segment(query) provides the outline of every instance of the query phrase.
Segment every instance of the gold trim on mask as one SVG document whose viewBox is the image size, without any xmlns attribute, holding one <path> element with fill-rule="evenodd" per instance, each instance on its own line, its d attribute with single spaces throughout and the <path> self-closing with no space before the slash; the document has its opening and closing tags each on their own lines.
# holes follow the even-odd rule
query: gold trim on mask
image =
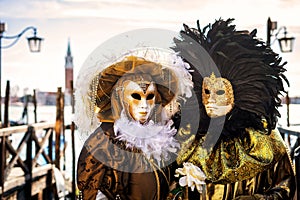
<svg viewBox="0 0 300 200">
<path fill-rule="evenodd" d="M 145 94 L 148 87 L 151 83 L 150 81 L 145 81 L 142 76 L 141 76 L 139 81 L 133 81 L 136 82 L 138 84 L 143 91 Z"/>
<path fill-rule="evenodd" d="M 212 110 L 216 108 L 218 108 L 219 112 L 225 115 L 226 114 L 233 108 L 234 102 L 234 95 L 232 86 L 230 82 L 230 81 L 225 78 L 220 77 L 216 77 L 214 73 L 212 71 L 212 74 L 208 77 L 204 77 L 202 85 L 202 103 L 210 109 Z M 228 109 L 224 109 L 227 108 L 228 106 Z"/>
</svg>

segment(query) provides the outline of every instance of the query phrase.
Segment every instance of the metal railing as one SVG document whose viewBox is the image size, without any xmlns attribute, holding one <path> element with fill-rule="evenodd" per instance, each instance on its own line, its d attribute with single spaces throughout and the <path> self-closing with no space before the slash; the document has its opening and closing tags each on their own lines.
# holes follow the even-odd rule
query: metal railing
<svg viewBox="0 0 300 200">
<path fill-rule="evenodd" d="M 285 142 L 288 144 L 290 151 L 290 156 L 293 162 L 294 162 L 296 175 L 297 188 L 296 195 L 296 199 L 300 199 L 300 131 L 296 131 L 286 128 L 278 127 L 278 129 L 280 132 L 283 138 L 285 138 L 286 135 L 288 139 L 288 141 Z M 289 139 L 291 136 L 295 136 L 296 140 L 294 144 L 291 144 L 290 140 Z"/>
</svg>

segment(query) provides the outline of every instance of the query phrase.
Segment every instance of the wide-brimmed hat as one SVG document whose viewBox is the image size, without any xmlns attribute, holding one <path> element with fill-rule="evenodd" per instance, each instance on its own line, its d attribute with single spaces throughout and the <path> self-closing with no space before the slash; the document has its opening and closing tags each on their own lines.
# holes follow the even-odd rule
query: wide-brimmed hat
<svg viewBox="0 0 300 200">
<path fill-rule="evenodd" d="M 190 73 L 188 71 L 189 65 L 186 63 L 171 50 L 151 47 L 144 47 L 142 48 L 137 48 L 125 53 L 118 58 L 106 63 L 101 63 L 99 62 L 94 66 L 87 67 L 79 72 L 76 84 L 75 99 L 75 116 L 74 121 L 81 132 L 90 133 L 103 121 L 113 121 L 111 100 L 111 96 L 115 85 L 121 77 L 133 74 L 142 76 L 146 74 L 152 76 L 152 81 L 156 84 L 157 90 L 161 97 L 161 102 L 162 106 L 165 106 L 173 100 L 180 98 L 189 98 L 192 94 L 191 90 L 193 86 Z"/>
</svg>

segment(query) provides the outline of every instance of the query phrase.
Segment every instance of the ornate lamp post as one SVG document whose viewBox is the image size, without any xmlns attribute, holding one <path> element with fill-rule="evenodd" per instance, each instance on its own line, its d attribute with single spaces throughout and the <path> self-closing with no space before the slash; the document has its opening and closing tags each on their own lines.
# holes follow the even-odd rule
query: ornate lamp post
<svg viewBox="0 0 300 200">
<path fill-rule="evenodd" d="M 267 40 L 266 44 L 269 46 L 274 43 L 276 39 L 279 43 L 279 45 L 281 52 L 285 53 L 288 52 L 292 52 L 295 39 L 295 37 L 287 37 L 287 28 L 284 26 L 280 27 L 277 31 L 276 33 L 272 33 L 277 29 L 277 22 L 275 21 L 271 21 L 270 16 L 267 21 Z M 290 126 L 289 119 L 289 107 L 290 99 L 288 94 L 288 92 L 286 96 L 287 114 L 287 126 Z M 282 38 L 278 38 L 278 34 L 281 33 L 282 29 L 284 32 L 283 31 L 284 36 Z M 275 38 L 273 42 L 271 44 L 271 36 L 274 36 Z"/>
<path fill-rule="evenodd" d="M 279 28 L 277 32 L 273 35 L 273 31 L 277 29 L 277 23 L 276 21 L 272 21 L 270 20 L 272 19 L 268 18 L 267 25 L 267 45 L 270 46 L 271 44 L 271 36 L 275 36 L 275 37 L 274 41 L 278 39 L 280 49 L 282 53 L 288 52 L 292 52 L 295 39 L 295 37 L 287 37 L 287 30 L 285 26 Z M 298 136 L 297 142 L 296 142 L 298 147 L 296 149 L 292 149 L 292 153 L 294 154 L 296 173 L 296 174 L 300 174 L 300 168 L 299 164 L 300 162 L 299 145 L 300 139 Z M 288 128 L 290 126 L 289 117 L 289 108 L 290 100 L 288 92 L 286 95 L 287 116 L 287 124 Z M 296 194 L 298 200 L 300 196 L 299 186 L 300 180 L 298 175 L 297 177 L 296 175 L 298 188 Z M 282 29 L 283 31 L 284 37 L 282 38 L 278 38 L 278 34 L 279 34 Z"/>
<path fill-rule="evenodd" d="M 9 48 L 11 47 L 18 42 L 18 41 L 23 34 L 28 31 L 31 30 L 33 31 L 33 36 L 27 38 L 30 51 L 33 52 L 40 52 L 41 46 L 41 41 L 44 39 L 36 36 L 37 32 L 37 30 L 35 27 L 31 26 L 27 27 L 20 32 L 19 34 L 11 36 L 8 36 L 4 35 L 5 30 L 5 23 L 4 23 L 0 21 L 0 122 L 2 122 L 2 99 L 1 90 L 2 86 L 1 59 L 1 55 L 2 49 Z M 9 44 L 5 46 L 2 46 L 2 39 L 5 39 L 13 41 Z"/>
<path fill-rule="evenodd" d="M 268 17 L 267 26 L 267 45 L 270 46 L 276 39 L 279 43 L 279 45 L 281 52 L 285 53 L 286 52 L 292 52 L 295 39 L 295 37 L 287 37 L 287 28 L 284 26 L 280 27 L 277 31 L 276 33 L 272 33 L 277 29 L 277 22 L 275 21 L 271 21 L 270 17 L 269 19 Z M 278 34 L 280 34 L 283 29 L 284 33 L 283 31 L 284 36 L 280 38 L 279 39 Z M 271 44 L 271 36 L 274 36 L 275 38 L 273 42 Z"/>
</svg>

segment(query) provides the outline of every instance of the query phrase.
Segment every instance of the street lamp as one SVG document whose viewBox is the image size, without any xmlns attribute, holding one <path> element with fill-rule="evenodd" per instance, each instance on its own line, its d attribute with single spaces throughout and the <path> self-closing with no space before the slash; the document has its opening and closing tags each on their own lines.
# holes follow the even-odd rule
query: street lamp
<svg viewBox="0 0 300 200">
<path fill-rule="evenodd" d="M 285 26 L 280 27 L 276 33 L 274 35 L 273 31 L 277 29 L 277 22 L 275 21 L 271 21 L 270 17 L 269 16 L 267 23 L 267 45 L 270 47 L 272 43 L 271 42 L 271 36 L 275 36 L 275 38 L 273 42 L 276 40 L 278 40 L 280 49 L 282 53 L 288 52 L 292 52 L 295 39 L 295 37 L 287 37 L 287 30 Z M 278 38 L 278 34 L 281 33 L 282 29 L 283 31 L 284 37 L 280 38 Z"/>
<path fill-rule="evenodd" d="M 40 52 L 41 46 L 41 42 L 44 39 L 36 36 L 37 33 L 37 29 L 35 27 L 31 26 L 27 27 L 22 31 L 19 34 L 11 36 L 7 36 L 3 34 L 5 31 L 5 23 L 4 23 L 0 21 L 0 122 L 2 122 L 2 95 L 1 91 L 2 85 L 2 81 L 1 76 L 2 78 L 1 69 L 1 55 L 2 49 L 10 48 L 11 47 L 18 42 L 18 41 L 23 34 L 29 30 L 33 30 L 33 36 L 27 38 L 30 52 Z M 2 46 L 2 39 L 12 40 L 13 41 L 9 44 L 5 46 Z"/>
<path fill-rule="evenodd" d="M 273 35 L 273 31 L 277 29 L 277 22 L 275 21 L 271 21 L 270 17 L 269 16 L 267 23 L 267 44 L 270 48 L 271 42 L 271 36 L 275 36 L 274 42 L 276 40 L 278 40 L 280 49 L 282 53 L 291 52 L 292 52 L 295 39 L 295 37 L 287 37 L 287 30 L 285 26 L 280 27 L 276 33 L 274 34 Z M 286 97 L 287 115 L 287 124 L 288 128 L 290 126 L 289 117 L 289 108 L 290 100 L 288 92 L 287 93 Z M 283 30 L 284 37 L 280 38 L 278 38 L 278 34 Z"/>
</svg>

